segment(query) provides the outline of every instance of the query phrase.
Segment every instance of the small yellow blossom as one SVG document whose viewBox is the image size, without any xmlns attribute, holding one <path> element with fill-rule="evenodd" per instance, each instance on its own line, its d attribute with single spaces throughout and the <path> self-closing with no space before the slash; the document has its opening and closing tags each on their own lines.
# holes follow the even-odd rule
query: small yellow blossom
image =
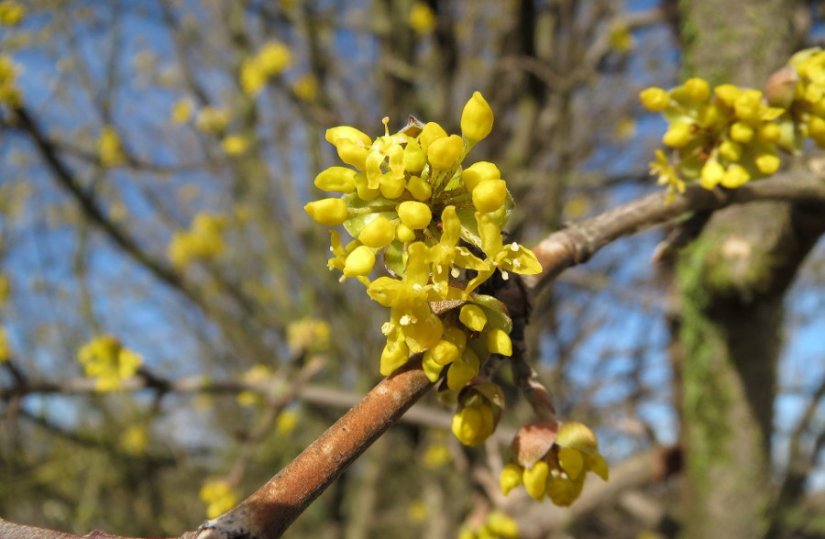
<svg viewBox="0 0 825 539">
<path fill-rule="evenodd" d="M 0 54 L 0 104 L 4 104 L 12 107 L 21 105 L 22 97 L 16 85 L 16 78 L 19 70 L 17 65 L 13 62 L 9 56 Z"/>
<path fill-rule="evenodd" d="M 0 326 L 0 363 L 8 361 L 12 357 L 12 352 L 7 332 L 4 326 Z"/>
<path fill-rule="evenodd" d="M 200 500 L 207 505 L 206 512 L 208 518 L 215 518 L 232 508 L 237 504 L 237 500 L 231 485 L 223 480 L 209 480 L 204 483 L 201 488 L 199 494 Z"/>
<path fill-rule="evenodd" d="M 249 142 L 245 136 L 237 134 L 233 134 L 225 137 L 221 143 L 226 154 L 233 157 L 242 155 L 248 150 Z"/>
<path fill-rule="evenodd" d="M 96 385 L 97 390 L 102 392 L 120 389 L 123 381 L 135 375 L 142 362 L 142 357 L 122 346 L 118 339 L 110 335 L 106 335 L 94 339 L 79 349 L 78 354 L 78 359 L 84 369 L 86 376 L 97 378 Z"/>
<path fill-rule="evenodd" d="M 247 96 L 254 97 L 261 91 L 266 84 L 267 80 L 267 75 L 257 58 L 247 58 L 242 62 L 240 70 L 240 82 L 242 89 Z"/>
<path fill-rule="evenodd" d="M 409 505 L 407 510 L 407 514 L 410 521 L 417 523 L 422 523 L 427 519 L 428 513 L 426 505 L 422 500 L 413 500 Z"/>
<path fill-rule="evenodd" d="M 137 425 L 131 425 L 121 435 L 119 439 L 119 444 L 125 453 L 135 456 L 139 456 L 145 454 L 147 448 L 149 443 L 149 435 L 145 427 Z"/>
<path fill-rule="evenodd" d="M 275 428 L 278 433 L 284 435 L 289 435 L 294 431 L 298 424 L 300 417 L 299 413 L 293 409 L 288 409 L 282 411 L 277 418 Z"/>
<path fill-rule="evenodd" d="M 291 350 L 296 353 L 303 351 L 314 352 L 318 353 L 328 351 L 330 347 L 331 331 L 329 324 L 323 320 L 312 318 L 304 318 L 299 320 L 289 323 L 287 327 L 287 342 Z"/>
<path fill-rule="evenodd" d="M 272 77 L 281 73 L 291 65 L 292 61 L 292 53 L 288 46 L 280 42 L 274 41 L 265 45 L 259 52 L 257 58 L 257 62 L 262 72 L 268 77 Z"/>
<path fill-rule="evenodd" d="M 195 124 L 198 129 L 206 133 L 213 134 L 219 134 L 225 130 L 229 123 L 229 114 L 226 110 L 219 108 L 209 106 L 202 108 L 198 115 Z"/>
<path fill-rule="evenodd" d="M 121 165 L 125 160 L 125 156 L 119 136 L 113 126 L 108 125 L 103 127 L 98 143 L 98 147 L 101 164 L 105 167 L 115 167 Z"/>
<path fill-rule="evenodd" d="M 227 222 L 224 216 L 205 213 L 199 213 L 195 217 L 189 230 L 176 232 L 171 239 L 168 249 L 168 257 L 177 268 L 184 268 L 193 261 L 202 261 L 213 260 L 222 255 L 226 247 L 223 237 Z"/>
<path fill-rule="evenodd" d="M 25 15 L 25 8 L 18 2 L 11 0 L 4 0 L 0 2 L 0 25 L 5 26 L 16 26 L 21 22 Z"/>
<path fill-rule="evenodd" d="M 171 110 L 170 114 L 170 118 L 173 123 L 180 125 L 187 123 L 191 119 L 193 112 L 192 102 L 188 99 L 181 99 L 176 101 Z"/>
<path fill-rule="evenodd" d="M 470 100 L 466 103 L 461 116 L 461 129 L 464 136 L 469 140 L 475 142 L 482 140 L 488 136 L 492 129 L 494 121 L 494 116 L 491 108 L 480 92 L 475 91 Z"/>
<path fill-rule="evenodd" d="M 316 100 L 318 95 L 318 82 L 315 76 L 309 73 L 301 76 L 296 80 L 293 86 L 293 90 L 296 96 L 300 99 L 307 102 L 311 102 Z"/>
<path fill-rule="evenodd" d="M 436 15 L 430 6 L 423 2 L 418 1 L 413 4 L 410 10 L 408 18 L 408 23 L 415 32 L 420 35 L 425 35 L 430 33 L 435 29 L 437 21 Z"/>
<path fill-rule="evenodd" d="M 611 25 L 609 36 L 609 41 L 611 48 L 619 52 L 627 52 L 634 46 L 634 39 L 627 25 L 619 23 Z"/>
</svg>

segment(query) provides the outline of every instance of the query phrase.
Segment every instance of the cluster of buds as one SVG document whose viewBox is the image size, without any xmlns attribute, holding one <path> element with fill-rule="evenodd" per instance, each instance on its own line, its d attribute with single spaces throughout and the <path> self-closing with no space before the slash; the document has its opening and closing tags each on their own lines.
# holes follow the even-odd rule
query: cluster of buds
<svg viewBox="0 0 825 539">
<path fill-rule="evenodd" d="M 479 525 L 473 526 L 465 524 L 459 532 L 458 539 L 516 539 L 519 535 L 518 524 L 514 519 L 505 513 L 499 510 L 494 510 L 489 512 L 484 516 L 484 520 Z"/>
<path fill-rule="evenodd" d="M 497 166 L 484 160 L 463 168 L 462 162 L 473 146 L 492 132 L 493 112 L 481 94 L 476 91 L 464 107 L 461 118 L 461 135 L 449 134 L 436 122 L 422 124 L 413 118 L 406 128 L 390 135 L 387 118 L 383 119 L 385 134 L 374 139 L 351 126 L 337 126 L 326 131 L 326 140 L 334 145 L 341 160 L 348 166 L 333 166 L 318 174 L 314 183 L 319 189 L 343 194 L 308 203 L 304 208 L 316 222 L 330 226 L 342 225 L 353 239 L 344 245 L 339 233 L 332 229 L 330 269 L 342 271 L 341 281 L 351 277 L 366 285 L 369 297 L 391 310 L 389 320 L 381 328 L 388 341 L 381 355 L 380 372 L 387 376 L 406 363 L 413 354 L 423 353 L 423 369 L 433 383 L 444 376 L 447 389 L 459 391 L 478 374 L 481 363 L 491 354 L 512 355 L 511 322 L 503 305 L 494 297 L 479 293 L 477 288 L 497 271 L 507 280 L 509 273 L 536 274 L 542 269 L 533 252 L 515 242 L 505 243 L 501 233 L 512 209 L 512 198 Z M 384 274 L 370 281 L 379 256 L 383 256 Z M 477 444 L 477 435 L 458 438 Z M 493 424 L 483 432 L 492 433 Z"/>
<path fill-rule="evenodd" d="M 204 213 L 199 213 L 195 217 L 189 230 L 175 232 L 168 247 L 168 257 L 176 268 L 183 269 L 193 261 L 204 260 L 213 260 L 223 254 L 225 250 L 225 244 L 223 234 L 227 226 L 227 219 L 223 216 Z"/>
<path fill-rule="evenodd" d="M 662 139 L 663 144 L 672 150 L 668 153 L 659 149 L 651 166 L 652 173 L 658 175 L 659 183 L 666 184 L 672 193 L 684 191 L 686 182 L 696 181 L 707 190 L 717 187 L 736 188 L 751 180 L 775 174 L 781 165 L 780 152 L 799 153 L 806 135 L 825 148 L 825 53 L 815 48 L 795 54 L 787 66 L 771 76 L 765 92 L 724 83 L 713 88 L 702 78 L 693 78 L 670 90 L 655 87 L 647 88 L 640 93 L 641 102 L 650 111 L 662 113 L 669 125 Z"/>
<path fill-rule="evenodd" d="M 609 473 L 607 462 L 599 452 L 596 436 L 590 429 L 581 423 L 569 422 L 561 424 L 536 423 L 523 427 L 513 441 L 513 460 L 505 465 L 500 475 L 500 487 L 505 495 L 518 486 L 523 485 L 527 493 L 536 500 L 540 500 L 546 496 L 556 505 L 567 506 L 577 499 L 581 493 L 587 472 L 592 472 L 606 481 Z"/>
<path fill-rule="evenodd" d="M 19 106 L 22 102 L 22 96 L 16 84 L 16 79 L 18 71 L 17 65 L 13 62 L 9 56 L 4 55 L 0 55 L 0 104 L 7 105 L 12 107 Z"/>
<path fill-rule="evenodd" d="M 88 377 L 96 378 L 96 389 L 101 392 L 114 391 L 120 389 L 123 381 L 135 375 L 142 363 L 142 357 L 123 346 L 121 342 L 115 337 L 110 335 L 105 335 L 94 339 L 80 348 L 78 352 L 78 359 Z"/>
</svg>

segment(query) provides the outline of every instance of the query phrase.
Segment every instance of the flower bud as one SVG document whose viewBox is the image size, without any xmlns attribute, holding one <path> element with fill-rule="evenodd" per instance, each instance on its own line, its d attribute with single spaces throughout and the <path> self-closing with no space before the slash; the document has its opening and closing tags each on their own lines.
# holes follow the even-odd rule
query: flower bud
<svg viewBox="0 0 825 539">
<path fill-rule="evenodd" d="M 685 95 L 688 99 L 695 103 L 703 103 L 707 101 L 710 95 L 710 88 L 708 83 L 706 80 L 699 78 L 691 78 L 684 83 L 683 87 Z"/>
<path fill-rule="evenodd" d="M 736 164 L 729 165 L 725 175 L 720 183 L 727 188 L 737 188 L 746 183 L 752 178 L 746 169 L 740 165 Z"/>
<path fill-rule="evenodd" d="M 426 164 L 426 154 L 417 141 L 412 140 L 407 143 L 404 152 L 404 170 L 412 174 L 419 174 Z"/>
<path fill-rule="evenodd" d="M 447 376 L 447 385 L 449 389 L 455 391 L 459 390 L 472 380 L 478 373 L 480 365 L 479 358 L 470 348 L 465 350 L 460 359 L 451 363 L 449 369 Z"/>
<path fill-rule="evenodd" d="M 391 243 L 395 237 L 396 229 L 396 224 L 390 221 L 383 216 L 379 215 L 367 224 L 358 236 L 358 240 L 365 245 L 369 247 L 379 249 L 384 247 Z"/>
<path fill-rule="evenodd" d="M 715 159 L 709 159 L 702 168 L 699 181 L 701 186 L 706 189 L 711 190 L 722 181 L 725 174 L 725 168 Z"/>
<path fill-rule="evenodd" d="M 434 169 L 441 170 L 449 169 L 455 166 L 461 160 L 464 147 L 464 141 L 457 135 L 451 135 L 447 137 L 440 138 L 434 141 L 428 146 L 427 155 L 429 162 Z"/>
<path fill-rule="evenodd" d="M 397 239 L 403 243 L 408 243 L 413 242 L 416 238 L 414 230 L 402 223 L 397 226 L 396 231 L 396 235 Z"/>
<path fill-rule="evenodd" d="M 502 494 L 506 496 L 513 489 L 522 484 L 524 468 L 514 463 L 507 463 L 502 470 L 499 479 L 499 483 Z"/>
<path fill-rule="evenodd" d="M 372 145 L 372 140 L 368 135 L 353 127 L 349 126 L 338 126 L 327 129 L 325 133 L 325 140 L 331 144 L 337 147 L 342 141 L 347 140 L 357 143 L 365 147 Z"/>
<path fill-rule="evenodd" d="M 354 250 L 347 256 L 343 270 L 343 274 L 347 277 L 364 276 L 369 274 L 372 270 L 375 264 L 375 255 L 372 249 L 362 244 Z"/>
<path fill-rule="evenodd" d="M 493 111 L 480 92 L 475 91 L 464 107 L 461 118 L 461 128 L 463 136 L 471 141 L 476 142 L 486 138 L 492 130 L 494 119 Z"/>
<path fill-rule="evenodd" d="M 506 182 L 499 179 L 497 180 L 489 180 L 483 181 L 476 186 L 472 193 L 473 204 L 478 211 L 483 212 L 492 212 L 497 210 L 502 207 L 506 199 L 507 193 Z"/>
<path fill-rule="evenodd" d="M 429 122 L 423 127 L 418 139 L 418 141 L 421 147 L 424 151 L 428 150 L 429 145 L 437 139 L 447 137 L 447 132 L 437 123 L 433 122 Z"/>
<path fill-rule="evenodd" d="M 380 362 L 380 372 L 383 376 L 387 376 L 405 364 L 409 357 L 409 350 L 404 340 L 396 342 L 388 342 L 385 346 L 382 352 Z"/>
<path fill-rule="evenodd" d="M 508 333 L 499 328 L 494 328 L 486 333 L 486 340 L 488 351 L 491 353 L 499 354 L 508 357 L 512 355 L 512 343 Z"/>
<path fill-rule="evenodd" d="M 305 204 L 304 210 L 317 222 L 324 225 L 333 226 L 342 224 L 348 217 L 348 210 L 345 202 L 339 198 L 327 198 Z"/>
<path fill-rule="evenodd" d="M 397 211 L 399 216 L 403 224 L 413 230 L 423 229 L 428 226 L 432 219 L 432 214 L 429 206 L 423 203 L 415 201 L 406 201 L 398 204 Z"/>
<path fill-rule="evenodd" d="M 539 460 L 530 468 L 525 469 L 523 473 L 523 481 L 525 489 L 532 498 L 539 500 L 543 497 L 546 491 L 546 484 L 549 473 L 549 466 L 547 462 L 543 460 Z"/>
<path fill-rule="evenodd" d="M 435 346 L 425 352 L 425 357 L 429 356 L 437 363 L 443 366 L 450 364 L 459 358 L 460 354 L 458 349 L 455 344 L 445 340 L 440 340 Z"/>
<path fill-rule="evenodd" d="M 662 139 L 662 142 L 666 145 L 675 148 L 681 148 L 689 143 L 692 135 L 691 124 L 681 122 L 672 124 L 668 129 Z"/>
<path fill-rule="evenodd" d="M 418 176 L 412 176 L 407 183 L 407 189 L 416 200 L 423 202 L 429 199 L 432 194 L 432 189 L 428 182 L 427 182 Z"/>
<path fill-rule="evenodd" d="M 639 99 L 645 108 L 652 112 L 659 112 L 663 110 L 668 106 L 670 99 L 668 92 L 661 88 L 657 87 L 651 87 L 642 91 L 639 95 Z"/>
<path fill-rule="evenodd" d="M 486 324 L 487 318 L 482 308 L 474 304 L 469 303 L 462 306 L 459 315 L 459 320 L 468 328 L 477 332 L 481 332 Z"/>
<path fill-rule="evenodd" d="M 369 153 L 369 149 L 349 140 L 343 140 L 336 146 L 339 158 L 345 163 L 355 167 L 360 170 L 366 170 L 366 163 Z"/>
<path fill-rule="evenodd" d="M 752 140 L 754 133 L 753 128 L 748 124 L 741 122 L 735 122 L 730 129 L 730 136 L 734 141 L 745 144 Z"/>
<path fill-rule="evenodd" d="M 742 150 L 742 146 L 735 142 L 726 140 L 719 145 L 719 155 L 727 161 L 736 162 L 741 159 Z"/>
<path fill-rule="evenodd" d="M 314 181 L 314 185 L 321 190 L 348 193 L 355 191 L 355 181 L 356 171 L 345 167 L 334 166 L 326 169 L 317 175 Z"/>
<path fill-rule="evenodd" d="M 764 153 L 757 156 L 755 160 L 755 163 L 758 169 L 762 174 L 769 175 L 774 174 L 779 169 L 781 162 L 780 157 L 774 153 Z"/>
<path fill-rule="evenodd" d="M 478 184 L 485 180 L 500 179 L 501 175 L 500 171 L 496 165 L 490 162 L 485 161 L 481 161 L 473 164 L 462 171 L 462 179 L 468 192 L 472 192 Z"/>
</svg>

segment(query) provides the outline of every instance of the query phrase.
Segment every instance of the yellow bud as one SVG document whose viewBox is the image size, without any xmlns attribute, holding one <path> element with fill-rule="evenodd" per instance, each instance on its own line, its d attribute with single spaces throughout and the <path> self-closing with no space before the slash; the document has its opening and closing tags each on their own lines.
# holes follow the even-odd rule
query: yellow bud
<svg viewBox="0 0 825 539">
<path fill-rule="evenodd" d="M 742 149 L 741 145 L 735 142 L 726 140 L 720 144 L 719 151 L 720 156 L 727 161 L 734 162 L 741 160 Z"/>
<path fill-rule="evenodd" d="M 348 193 L 355 191 L 356 185 L 355 179 L 356 175 L 355 171 L 346 167 L 334 166 L 326 169 L 317 175 L 314 181 L 314 185 L 321 190 Z"/>
<path fill-rule="evenodd" d="M 397 226 L 396 231 L 396 235 L 397 239 L 403 243 L 408 243 L 413 242 L 416 238 L 414 230 L 402 223 Z"/>
<path fill-rule="evenodd" d="M 747 143 L 752 140 L 754 133 L 753 128 L 747 124 L 740 122 L 735 122 L 730 129 L 730 136 L 734 141 L 742 143 Z"/>
<path fill-rule="evenodd" d="M 475 142 L 479 141 L 487 137 L 492 129 L 494 118 L 493 112 L 491 108 L 480 92 L 475 91 L 464 107 L 461 118 L 461 126 L 462 134 L 469 140 Z"/>
<path fill-rule="evenodd" d="M 360 170 L 366 170 L 366 163 L 369 153 L 369 149 L 349 140 L 342 140 L 337 146 L 337 152 L 341 160 L 345 163 L 355 167 Z"/>
<path fill-rule="evenodd" d="M 686 97 L 692 101 L 698 103 L 702 103 L 708 100 L 710 93 L 710 88 L 708 82 L 700 78 L 691 78 L 684 83 L 683 87 Z"/>
<path fill-rule="evenodd" d="M 334 146 L 338 146 L 341 141 L 348 140 L 364 146 L 370 146 L 372 143 L 372 139 L 367 135 L 361 131 L 351 126 L 337 126 L 326 130 L 325 135 L 325 140 Z"/>
<path fill-rule="evenodd" d="M 748 89 L 741 92 L 734 102 L 734 107 L 736 115 L 739 119 L 746 120 L 755 120 L 759 118 L 762 93 L 759 90 Z"/>
<path fill-rule="evenodd" d="M 474 304 L 468 304 L 463 305 L 460 311 L 459 319 L 465 326 L 474 331 L 481 332 L 486 324 L 487 318 L 482 308 Z"/>
<path fill-rule="evenodd" d="M 741 90 L 733 84 L 724 84 L 719 86 L 714 89 L 714 93 L 717 99 L 718 99 L 727 106 L 732 107 L 737 97 L 741 94 Z"/>
<path fill-rule="evenodd" d="M 447 377 L 447 385 L 450 390 L 458 391 L 473 379 L 479 373 L 480 362 L 477 356 L 472 350 L 468 348 L 464 352 L 459 360 L 451 363 L 449 369 Z"/>
<path fill-rule="evenodd" d="M 430 356 L 437 364 L 444 366 L 453 362 L 459 358 L 460 353 L 455 344 L 445 340 L 441 340 L 433 347 L 425 352 L 425 357 Z"/>
<path fill-rule="evenodd" d="M 452 432 L 462 444 L 470 446 L 475 446 L 484 442 L 492 433 L 495 427 L 495 424 L 492 411 L 489 405 L 478 405 L 461 408 L 453 417 L 451 428 Z"/>
<path fill-rule="evenodd" d="M 640 100 L 645 108 L 652 112 L 659 112 L 665 109 L 671 100 L 668 94 L 664 89 L 656 87 L 651 87 L 642 91 L 639 95 Z"/>
<path fill-rule="evenodd" d="M 822 137 L 825 133 L 825 119 L 821 118 L 817 116 L 811 116 L 808 122 L 808 134 L 811 138 L 815 138 Z"/>
<path fill-rule="evenodd" d="M 585 425 L 579 422 L 564 422 L 559 430 L 556 439 L 556 444 L 562 447 L 566 447 L 574 449 L 587 454 L 594 454 L 598 452 L 598 441 L 595 435 L 591 429 Z"/>
<path fill-rule="evenodd" d="M 380 191 L 383 196 L 388 199 L 395 199 L 400 197 L 403 193 L 405 189 L 405 182 L 403 176 L 397 177 L 386 174 L 380 180 Z"/>
<path fill-rule="evenodd" d="M 686 123 L 673 123 L 668 129 L 661 141 L 666 145 L 675 148 L 681 148 L 690 142 L 692 132 L 691 125 Z"/>
<path fill-rule="evenodd" d="M 465 349 L 467 340 L 467 336 L 464 330 L 457 326 L 448 326 L 444 332 L 443 339 L 452 343 L 461 351 Z"/>
<path fill-rule="evenodd" d="M 369 247 L 379 249 L 384 247 L 391 243 L 395 237 L 396 229 L 396 224 L 390 221 L 383 216 L 379 215 L 367 224 L 358 236 L 358 240 L 365 245 Z"/>
<path fill-rule="evenodd" d="M 550 476 L 547 481 L 546 490 L 547 495 L 555 505 L 564 507 L 568 506 L 580 496 L 583 486 L 583 479 L 579 480 L 572 480 L 561 477 Z"/>
<path fill-rule="evenodd" d="M 585 460 L 583 455 L 579 450 L 569 447 L 560 447 L 558 454 L 559 464 L 562 469 L 570 478 L 574 480 L 578 479 L 585 467 Z"/>
<path fill-rule="evenodd" d="M 435 361 L 432 356 L 425 353 L 422 359 L 422 369 L 430 382 L 434 383 L 438 381 L 444 368 L 444 366 Z"/>
<path fill-rule="evenodd" d="M 375 255 L 372 249 L 363 244 L 355 249 L 347 256 L 343 270 L 343 274 L 347 277 L 364 276 L 369 274 L 372 270 L 375 264 Z"/>
<path fill-rule="evenodd" d="M 434 169 L 443 170 L 452 168 L 460 162 L 464 148 L 464 141 L 457 135 L 451 135 L 447 137 L 440 138 L 434 141 L 428 146 L 427 155 L 429 161 Z"/>
<path fill-rule="evenodd" d="M 506 181 L 498 179 L 497 180 L 487 180 L 480 183 L 473 189 L 472 194 L 473 204 L 478 211 L 483 212 L 492 212 L 497 210 L 503 206 L 507 194 Z"/>
<path fill-rule="evenodd" d="M 305 204 L 304 210 L 317 222 L 324 225 L 333 226 L 342 224 L 348 217 L 348 212 L 346 204 L 342 199 L 336 198 L 327 198 Z"/>
<path fill-rule="evenodd" d="M 272 42 L 265 45 L 258 54 L 257 59 L 261 69 L 266 75 L 271 76 L 277 75 L 287 68 L 291 64 L 292 58 L 290 49 L 284 44 L 277 42 Z"/>
<path fill-rule="evenodd" d="M 407 189 L 416 200 L 423 202 L 429 199 L 432 194 L 432 189 L 428 182 L 417 176 L 412 176 L 407 183 Z"/>
<path fill-rule="evenodd" d="M 750 175 L 746 169 L 740 165 L 736 164 L 729 165 L 725 175 L 720 183 L 727 188 L 737 188 L 746 183 L 751 179 Z"/>
<path fill-rule="evenodd" d="M 398 204 L 397 211 L 399 216 L 403 224 L 413 230 L 423 229 L 428 226 L 432 219 L 432 214 L 429 206 L 423 203 L 415 201 L 406 201 Z"/>
<path fill-rule="evenodd" d="M 781 163 L 780 158 L 778 155 L 771 153 L 764 153 L 755 158 L 755 162 L 757 167 L 761 173 L 768 175 L 774 174 L 779 168 Z"/>
<path fill-rule="evenodd" d="M 524 469 L 516 463 L 508 463 L 503 468 L 499 478 L 499 482 L 502 493 L 506 496 L 513 489 L 522 484 L 522 480 Z"/>
<path fill-rule="evenodd" d="M 501 511 L 497 510 L 493 510 L 487 517 L 487 526 L 490 530 L 493 537 L 503 539 L 517 539 L 519 535 L 518 523 L 512 518 Z"/>
<path fill-rule="evenodd" d="M 703 188 L 711 190 L 712 189 L 721 182 L 725 174 L 725 168 L 715 159 L 709 159 L 702 168 L 700 178 L 700 184 Z"/>
<path fill-rule="evenodd" d="M 779 141 L 781 134 L 781 130 L 780 126 L 774 123 L 766 123 L 760 127 L 758 135 L 760 140 L 765 142 L 772 143 Z"/>
<path fill-rule="evenodd" d="M 440 125 L 434 122 L 428 122 L 423 128 L 418 138 L 418 142 L 423 150 L 427 151 L 430 144 L 440 138 L 447 137 L 447 133 Z"/>
<path fill-rule="evenodd" d="M 539 460 L 530 468 L 524 470 L 523 475 L 523 481 L 525 489 L 532 498 L 539 500 L 543 497 L 546 491 L 546 483 L 549 472 L 549 466 L 547 462 L 543 460 Z"/>
<path fill-rule="evenodd" d="M 462 179 L 468 192 L 472 192 L 478 184 L 486 180 L 500 179 L 501 175 L 500 171 L 496 165 L 490 162 L 485 161 L 481 161 L 473 164 L 462 171 Z"/>
<path fill-rule="evenodd" d="M 487 347 L 489 352 L 499 354 L 508 357 L 512 355 L 512 343 L 510 337 L 505 331 L 499 328 L 494 328 L 486 333 L 486 339 Z"/>
<path fill-rule="evenodd" d="M 412 140 L 406 144 L 404 152 L 404 171 L 414 174 L 418 174 L 424 167 L 426 163 L 426 154 L 417 141 Z"/>
<path fill-rule="evenodd" d="M 380 372 L 383 376 L 387 376 L 405 364 L 409 357 L 409 349 L 404 341 L 388 342 L 385 346 L 382 352 L 380 362 Z"/>
</svg>

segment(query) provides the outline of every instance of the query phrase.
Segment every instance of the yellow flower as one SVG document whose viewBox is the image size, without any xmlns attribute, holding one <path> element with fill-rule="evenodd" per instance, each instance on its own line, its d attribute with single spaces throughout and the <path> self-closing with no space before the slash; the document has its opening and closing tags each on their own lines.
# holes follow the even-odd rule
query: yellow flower
<svg viewBox="0 0 825 539">
<path fill-rule="evenodd" d="M 187 99 L 179 99 L 173 106 L 170 115 L 171 121 L 176 124 L 185 124 L 190 120 L 193 110 L 191 101 Z"/>
<path fill-rule="evenodd" d="M 460 136 L 454 135 L 448 137 L 440 138 L 434 141 L 428 146 L 427 155 L 429 162 L 433 168 L 443 170 L 450 169 L 457 165 L 461 159 L 464 148 L 464 143 Z"/>
<path fill-rule="evenodd" d="M 276 423 L 276 430 L 279 434 L 288 435 L 292 433 L 295 429 L 297 427 L 300 416 L 296 410 L 292 409 L 286 409 L 279 414 Z"/>
<path fill-rule="evenodd" d="M 119 439 L 119 444 L 125 453 L 135 456 L 139 456 L 145 454 L 147 448 L 149 443 L 149 435 L 145 427 L 137 425 L 132 425 L 125 430 L 121 435 Z"/>
<path fill-rule="evenodd" d="M 431 33 L 435 29 L 437 20 L 436 15 L 430 6 L 422 2 L 415 2 L 412 6 L 409 13 L 408 20 L 409 25 L 417 34 L 424 35 Z"/>
<path fill-rule="evenodd" d="M 200 111 L 196 119 L 196 127 L 203 132 L 213 134 L 219 134 L 225 130 L 229 123 L 229 115 L 226 110 L 214 107 L 207 106 Z"/>
<path fill-rule="evenodd" d="M 642 91 L 639 95 L 640 100 L 645 108 L 652 112 L 659 112 L 664 110 L 670 104 L 670 97 L 667 91 L 658 87 L 651 87 Z"/>
<path fill-rule="evenodd" d="M 78 359 L 84 369 L 86 376 L 97 378 L 96 385 L 97 390 L 102 392 L 120 389 L 123 381 L 135 375 L 142 362 L 142 357 L 122 346 L 118 339 L 110 335 L 106 335 L 94 339 L 78 350 Z"/>
<path fill-rule="evenodd" d="M 480 92 L 475 91 L 464 107 L 461 118 L 461 129 L 464 136 L 469 140 L 475 142 L 482 140 L 488 136 L 492 129 L 494 121 L 494 116 L 491 108 Z"/>
<path fill-rule="evenodd" d="M 204 483 L 201 488 L 199 494 L 200 499 L 207 505 L 206 513 L 208 518 L 212 519 L 226 512 L 237 504 L 237 500 L 231 485 L 227 482 L 223 480 L 209 480 Z"/>
<path fill-rule="evenodd" d="M 119 136 L 112 126 L 107 125 L 103 127 L 98 143 L 98 147 L 101 164 L 105 167 L 115 167 L 121 165 L 125 160 L 125 156 Z"/>
<path fill-rule="evenodd" d="M 5 26 L 16 26 L 21 22 L 25 15 L 25 8 L 20 4 L 12 0 L 5 0 L 0 3 L 0 25 Z"/>
<path fill-rule="evenodd" d="M 627 52 L 634 46 L 634 39 L 626 24 L 613 24 L 610 29 L 609 38 L 610 47 L 619 52 Z"/>
<path fill-rule="evenodd" d="M 12 352 L 7 332 L 5 327 L 0 326 L 0 363 L 8 361 L 12 357 Z"/>
<path fill-rule="evenodd" d="M 247 151 L 249 144 L 247 138 L 242 135 L 236 134 L 232 134 L 224 138 L 222 144 L 225 153 L 230 156 L 239 156 L 243 154 Z"/>
<path fill-rule="evenodd" d="M 312 318 L 305 318 L 291 323 L 287 325 L 287 342 L 290 348 L 294 352 L 306 351 L 313 352 L 325 352 L 329 350 L 330 346 L 330 342 L 331 330 L 328 323 L 324 320 Z"/>
<path fill-rule="evenodd" d="M 399 204 L 397 208 L 398 214 L 401 221 L 403 223 L 411 229 L 415 230 L 422 229 L 428 226 L 432 219 L 432 214 L 429 206 L 423 203 L 415 201 L 406 201 Z"/>
<path fill-rule="evenodd" d="M 189 230 L 176 232 L 171 239 L 168 249 L 168 257 L 177 268 L 185 268 L 191 261 L 199 260 L 212 260 L 222 255 L 225 250 L 225 243 L 223 237 L 223 232 L 227 225 L 225 217 L 206 213 L 199 213 L 195 217 Z"/>
<path fill-rule="evenodd" d="M 305 204 L 304 210 L 318 223 L 331 226 L 340 225 L 348 218 L 348 210 L 344 200 L 337 198 L 327 198 Z"/>
<path fill-rule="evenodd" d="M 437 469 L 450 462 L 451 458 L 450 451 L 446 444 L 442 443 L 432 443 L 427 446 L 423 456 L 423 464 L 426 469 Z"/>
<path fill-rule="evenodd" d="M 11 106 L 19 106 L 22 101 L 22 97 L 16 85 L 16 79 L 18 71 L 17 65 L 7 55 L 0 55 L 0 104 L 5 104 Z"/>
<path fill-rule="evenodd" d="M 293 91 L 298 98 L 304 101 L 311 102 L 316 100 L 318 93 L 318 82 L 315 76 L 309 73 L 307 73 L 299 77 L 295 82 L 293 86 Z"/>
<path fill-rule="evenodd" d="M 266 84 L 267 80 L 267 75 L 260 62 L 257 58 L 247 58 L 242 63 L 240 70 L 240 80 L 241 86 L 245 94 L 251 97 L 256 96 L 263 88 Z"/>
<path fill-rule="evenodd" d="M 268 77 L 276 76 L 282 72 L 290 66 L 292 62 L 292 53 L 288 46 L 277 41 L 273 41 L 265 45 L 259 52 L 257 58 L 257 62 L 262 72 Z"/>
</svg>

